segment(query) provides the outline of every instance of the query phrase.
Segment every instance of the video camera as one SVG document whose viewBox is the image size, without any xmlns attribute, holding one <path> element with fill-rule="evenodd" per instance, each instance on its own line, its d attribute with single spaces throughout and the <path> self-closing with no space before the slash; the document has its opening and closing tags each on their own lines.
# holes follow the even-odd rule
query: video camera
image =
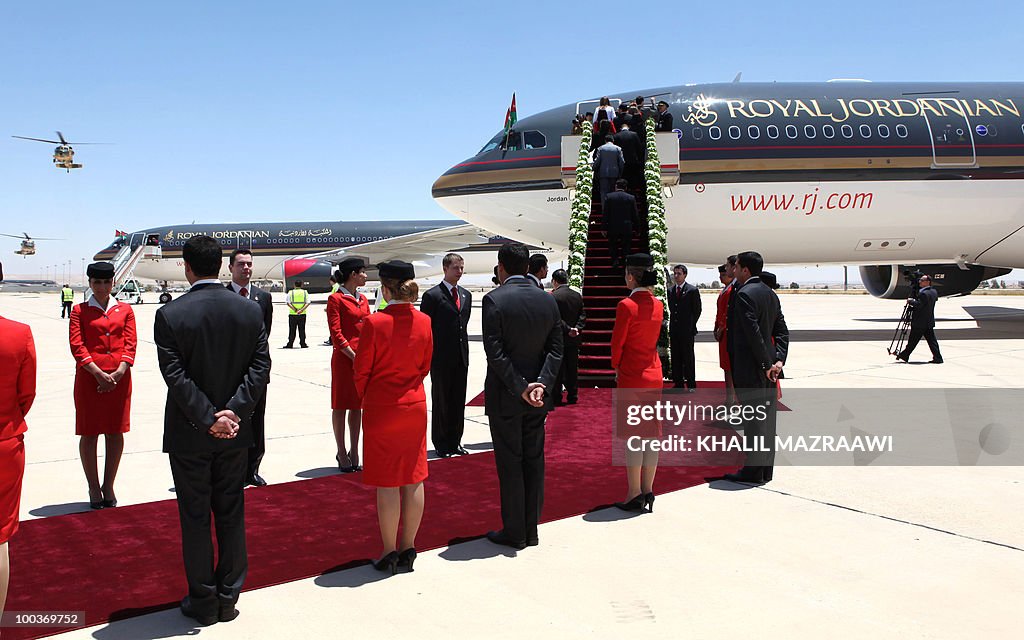
<svg viewBox="0 0 1024 640">
<path fill-rule="evenodd" d="M 920 291 L 919 279 L 926 274 L 918 268 L 904 268 L 903 273 L 904 277 L 908 279 L 912 292 L 912 297 L 916 298 Z"/>
</svg>

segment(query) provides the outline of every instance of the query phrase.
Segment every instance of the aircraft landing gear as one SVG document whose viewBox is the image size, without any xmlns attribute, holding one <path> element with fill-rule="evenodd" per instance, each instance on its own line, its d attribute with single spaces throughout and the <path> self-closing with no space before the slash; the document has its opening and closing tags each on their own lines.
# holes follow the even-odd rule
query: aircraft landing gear
<svg viewBox="0 0 1024 640">
<path fill-rule="evenodd" d="M 169 303 L 172 299 L 171 294 L 165 291 L 160 294 L 159 299 L 159 303 L 164 304 Z"/>
</svg>

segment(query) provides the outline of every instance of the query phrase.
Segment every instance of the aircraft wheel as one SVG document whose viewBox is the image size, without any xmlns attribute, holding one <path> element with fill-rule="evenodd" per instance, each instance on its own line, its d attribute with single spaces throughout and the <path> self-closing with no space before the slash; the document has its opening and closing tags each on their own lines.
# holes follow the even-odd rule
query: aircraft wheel
<svg viewBox="0 0 1024 640">
<path fill-rule="evenodd" d="M 162 292 L 159 297 L 159 301 L 161 304 L 165 304 L 171 301 L 172 297 L 168 292 Z"/>
</svg>

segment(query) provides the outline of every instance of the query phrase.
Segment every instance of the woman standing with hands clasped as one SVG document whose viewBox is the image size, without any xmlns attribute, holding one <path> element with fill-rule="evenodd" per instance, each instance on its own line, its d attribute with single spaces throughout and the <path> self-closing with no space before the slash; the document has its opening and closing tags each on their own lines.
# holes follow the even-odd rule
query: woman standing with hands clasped
<svg viewBox="0 0 1024 640">
<path fill-rule="evenodd" d="M 659 399 L 663 383 L 661 361 L 657 351 L 657 343 L 661 332 L 664 315 L 664 305 L 652 292 L 657 279 L 653 260 L 649 254 L 638 253 L 626 257 L 625 281 L 632 294 L 618 302 L 612 338 L 612 366 L 616 373 L 616 387 L 620 389 L 650 389 L 642 395 L 645 403 L 652 404 Z M 653 510 L 653 483 L 658 463 L 658 451 L 644 448 L 642 452 L 626 450 L 626 462 L 628 489 L 626 501 L 614 504 L 620 509 L 632 511 Z M 621 439 L 634 434 L 645 440 L 658 438 L 661 434 L 660 422 L 646 421 L 630 434 L 623 433 L 621 427 L 617 433 Z"/>
<path fill-rule="evenodd" d="M 335 277 L 340 286 L 328 299 L 327 312 L 333 350 L 331 363 L 332 379 L 332 423 L 337 446 L 336 460 L 340 471 L 344 473 L 360 470 L 359 457 L 359 441 L 361 429 L 361 417 L 360 402 L 353 383 L 353 362 L 356 357 L 363 322 L 370 314 L 368 299 L 357 290 L 366 284 L 365 263 L 361 258 L 347 258 L 339 264 Z M 346 413 L 351 447 L 345 448 Z"/>
<path fill-rule="evenodd" d="M 383 295 L 389 306 L 364 321 L 354 368 L 354 383 L 364 412 L 365 458 L 364 483 L 377 487 L 377 509 L 384 554 L 374 565 L 378 570 L 395 573 L 401 565 L 412 571 L 416 556 L 415 539 L 424 511 L 424 481 L 428 474 L 426 453 L 427 411 L 423 381 L 429 372 L 432 354 L 431 318 L 414 308 L 418 293 L 413 265 L 397 260 L 378 264 Z"/>
<path fill-rule="evenodd" d="M 76 434 L 80 436 L 80 455 L 88 486 L 90 508 L 96 509 L 116 507 L 117 503 L 114 484 L 124 446 L 124 433 L 129 431 L 132 388 L 130 370 L 135 360 L 137 340 L 134 312 L 128 304 L 119 302 L 111 294 L 114 275 L 114 266 L 106 261 L 90 264 L 87 270 L 92 297 L 72 309 L 69 334 L 70 347 L 77 364 L 74 388 L 76 415 Z M 104 435 L 105 445 L 104 475 L 101 485 L 97 467 L 97 447 L 99 435 Z"/>
</svg>

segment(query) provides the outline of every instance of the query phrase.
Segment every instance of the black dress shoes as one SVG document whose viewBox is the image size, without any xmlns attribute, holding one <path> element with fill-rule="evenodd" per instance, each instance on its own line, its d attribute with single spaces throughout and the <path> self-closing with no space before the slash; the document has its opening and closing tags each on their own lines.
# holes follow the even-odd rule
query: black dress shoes
<svg viewBox="0 0 1024 640">
<path fill-rule="evenodd" d="M 217 618 L 219 622 L 228 622 L 232 621 L 238 617 L 239 611 L 232 605 L 222 605 L 219 609 Z"/>
<path fill-rule="evenodd" d="M 756 478 L 742 473 L 728 473 L 730 474 L 725 474 L 724 479 L 735 482 L 760 485 L 766 482 L 760 478 Z"/>
<path fill-rule="evenodd" d="M 455 454 L 454 452 L 435 450 L 436 455 L 440 458 L 449 458 L 454 456 Z"/>
<path fill-rule="evenodd" d="M 190 596 L 186 596 L 180 603 L 180 609 L 183 615 L 193 619 L 202 626 L 208 626 L 218 622 L 218 615 L 213 613 L 207 614 L 201 613 L 195 609 Z"/>
<path fill-rule="evenodd" d="M 455 450 L 455 455 L 469 455 L 469 451 L 462 446 L 460 444 Z"/>
<path fill-rule="evenodd" d="M 502 531 L 489 531 L 486 535 L 487 539 L 492 543 L 513 548 L 519 551 L 527 547 L 527 542 L 514 540 Z"/>
<path fill-rule="evenodd" d="M 526 542 L 526 546 L 531 547 L 538 546 L 539 544 L 539 539 L 535 537 L 533 538 L 528 538 Z"/>
<path fill-rule="evenodd" d="M 247 486 L 254 486 L 258 487 L 267 486 L 268 483 L 257 473 L 253 473 L 247 480 Z"/>
<path fill-rule="evenodd" d="M 929 362 L 929 363 L 934 364 L 943 364 L 945 360 L 941 359 L 934 359 L 930 361 Z"/>
</svg>

